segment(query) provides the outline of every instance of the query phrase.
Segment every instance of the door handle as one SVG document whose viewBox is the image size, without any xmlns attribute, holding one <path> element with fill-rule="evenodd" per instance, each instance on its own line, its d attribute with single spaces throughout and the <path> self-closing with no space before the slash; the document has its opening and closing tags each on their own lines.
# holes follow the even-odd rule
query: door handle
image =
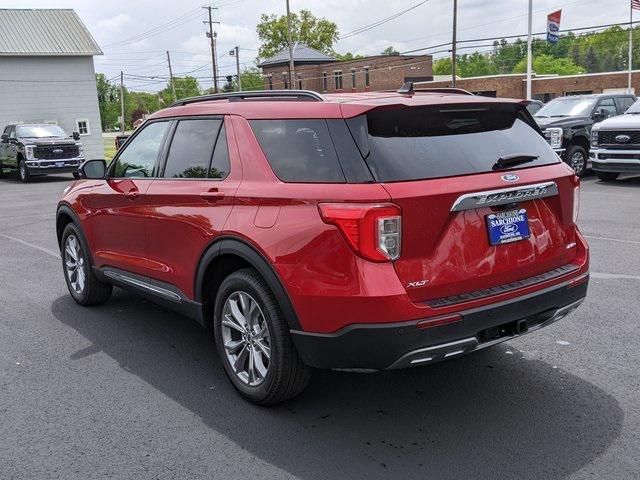
<svg viewBox="0 0 640 480">
<path fill-rule="evenodd" d="M 219 191 L 216 189 L 211 189 L 211 190 L 200 193 L 200 197 L 204 200 L 208 202 L 213 203 L 218 201 L 224 198 L 225 194 L 224 192 Z"/>
<path fill-rule="evenodd" d="M 130 200 L 134 200 L 138 198 L 139 194 L 139 191 L 137 190 L 132 190 L 125 193 L 126 198 Z"/>
</svg>

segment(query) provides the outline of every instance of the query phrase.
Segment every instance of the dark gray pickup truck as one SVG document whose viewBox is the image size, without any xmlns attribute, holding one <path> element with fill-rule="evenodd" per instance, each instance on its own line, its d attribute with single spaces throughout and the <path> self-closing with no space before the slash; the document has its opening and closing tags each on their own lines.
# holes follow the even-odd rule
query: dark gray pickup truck
<svg viewBox="0 0 640 480">
<path fill-rule="evenodd" d="M 0 173 L 12 172 L 17 171 L 19 180 L 27 183 L 31 177 L 55 173 L 75 172 L 84 160 L 83 146 L 79 141 L 79 135 L 74 132 L 73 136 L 68 136 L 63 129 L 56 125 L 50 124 L 14 124 L 5 126 L 0 141 Z"/>
</svg>

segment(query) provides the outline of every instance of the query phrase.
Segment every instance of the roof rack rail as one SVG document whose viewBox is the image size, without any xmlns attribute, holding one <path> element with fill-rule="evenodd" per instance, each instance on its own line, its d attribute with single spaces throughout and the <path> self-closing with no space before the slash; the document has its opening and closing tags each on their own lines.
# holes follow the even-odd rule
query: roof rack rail
<svg viewBox="0 0 640 480">
<path fill-rule="evenodd" d="M 444 93 L 469 95 L 475 96 L 474 94 L 466 90 L 459 88 L 451 88 L 447 87 L 439 88 L 438 87 L 434 88 L 424 87 L 426 88 L 418 88 L 414 90 L 417 92 L 421 92 Z"/>
<path fill-rule="evenodd" d="M 325 99 L 319 94 L 315 92 L 307 90 L 257 90 L 253 91 L 234 92 L 204 95 L 180 99 L 170 105 L 170 107 L 179 106 L 206 101 L 217 100 L 241 101 L 249 99 L 279 100 L 310 101 L 324 101 Z"/>
</svg>

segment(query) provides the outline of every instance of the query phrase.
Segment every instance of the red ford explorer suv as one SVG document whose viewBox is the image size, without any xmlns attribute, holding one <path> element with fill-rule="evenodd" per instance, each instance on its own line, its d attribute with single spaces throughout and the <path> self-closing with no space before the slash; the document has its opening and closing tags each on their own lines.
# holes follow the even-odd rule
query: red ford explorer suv
<svg viewBox="0 0 640 480">
<path fill-rule="evenodd" d="M 410 86 L 397 92 L 326 95 L 305 91 L 269 91 L 223 94 L 182 100 L 150 117 L 123 146 L 108 167 L 101 159 L 86 162 L 58 205 L 57 230 L 66 282 L 73 299 L 80 305 L 95 305 L 107 301 L 115 284 L 189 316 L 213 330 L 217 352 L 233 385 L 246 399 L 259 404 L 271 404 L 293 397 L 307 385 L 312 367 L 369 371 L 424 365 L 456 357 L 546 326 L 572 312 L 586 297 L 588 278 L 588 246 L 576 226 L 579 204 L 579 180 L 549 147 L 523 102 L 479 97 L 457 90 L 414 91 Z"/>
</svg>

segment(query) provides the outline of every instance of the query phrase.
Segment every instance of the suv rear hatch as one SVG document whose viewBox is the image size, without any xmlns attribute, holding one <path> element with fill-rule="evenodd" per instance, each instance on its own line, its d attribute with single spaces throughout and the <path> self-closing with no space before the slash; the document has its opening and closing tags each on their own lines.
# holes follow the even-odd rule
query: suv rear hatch
<svg viewBox="0 0 640 480">
<path fill-rule="evenodd" d="M 346 121 L 357 144 L 376 180 L 381 183 L 402 211 L 402 250 L 400 258 L 394 262 L 396 272 L 413 302 L 426 302 L 435 308 L 494 294 L 565 274 L 572 270 L 571 260 L 576 256 L 573 204 L 578 185 L 575 177 L 550 148 L 522 104 L 514 103 L 470 103 L 466 104 L 423 106 L 396 105 L 376 108 Z"/>
</svg>

